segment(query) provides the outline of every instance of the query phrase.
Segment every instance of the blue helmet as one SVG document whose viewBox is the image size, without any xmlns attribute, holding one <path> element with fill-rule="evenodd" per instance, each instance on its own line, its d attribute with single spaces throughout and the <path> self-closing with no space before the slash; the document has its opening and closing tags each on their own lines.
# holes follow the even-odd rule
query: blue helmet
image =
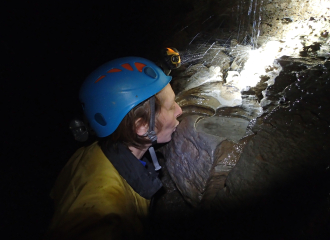
<svg viewBox="0 0 330 240">
<path fill-rule="evenodd" d="M 113 133 L 128 112 L 140 103 L 154 95 L 160 91 L 171 81 L 171 77 L 166 75 L 156 64 L 146 59 L 138 57 L 124 57 L 106 63 L 98 68 L 89 75 L 84 82 L 80 90 L 79 97 L 83 107 L 84 113 L 92 128 L 99 137 L 105 137 Z"/>
</svg>

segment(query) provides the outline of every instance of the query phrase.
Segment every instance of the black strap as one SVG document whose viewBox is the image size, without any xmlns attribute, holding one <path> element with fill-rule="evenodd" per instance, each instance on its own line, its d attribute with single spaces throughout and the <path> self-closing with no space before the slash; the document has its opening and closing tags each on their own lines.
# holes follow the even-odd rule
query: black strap
<svg viewBox="0 0 330 240">
<path fill-rule="evenodd" d="M 151 198 L 162 186 L 162 184 L 158 177 L 158 173 L 154 170 L 151 163 L 146 159 L 142 159 L 147 163 L 145 168 L 123 143 L 117 143 L 117 148 L 113 145 L 109 145 L 105 143 L 101 143 L 101 148 L 103 152 L 119 173 L 135 191 L 141 196 L 147 199 L 151 199 Z"/>
<path fill-rule="evenodd" d="M 150 113 L 151 111 L 150 118 L 150 122 L 149 126 L 148 137 L 151 141 L 152 142 L 152 146 L 149 148 L 149 152 L 151 156 L 156 172 L 157 171 L 161 169 L 161 167 L 159 163 L 155 152 L 153 147 L 156 143 L 157 145 L 157 136 L 155 130 L 154 132 L 155 122 L 155 96 L 152 96 L 150 99 Z"/>
<path fill-rule="evenodd" d="M 148 138 L 151 140 L 152 144 L 153 145 L 157 144 L 157 136 L 155 130 L 154 132 L 155 124 L 155 96 L 152 96 L 149 101 L 150 105 L 150 121 L 148 134 Z"/>
</svg>

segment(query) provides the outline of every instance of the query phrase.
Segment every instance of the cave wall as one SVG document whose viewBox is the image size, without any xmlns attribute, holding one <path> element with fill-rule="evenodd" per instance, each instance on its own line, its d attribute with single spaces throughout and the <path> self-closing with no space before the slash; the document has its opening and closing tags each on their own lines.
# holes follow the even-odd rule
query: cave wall
<svg viewBox="0 0 330 240">
<path fill-rule="evenodd" d="M 168 193 L 166 201 L 159 204 L 167 204 L 166 211 L 186 215 L 196 211 L 188 207 L 185 212 L 180 196 L 198 211 L 208 212 L 220 222 L 217 227 L 221 228 L 221 215 L 236 215 L 231 221 L 251 221 L 251 225 L 242 222 L 240 226 L 247 225 L 257 233 L 259 224 L 273 225 L 272 231 L 274 235 L 291 226 L 295 235 L 311 223 L 310 217 L 313 211 L 317 212 L 316 216 L 325 219 L 322 223 L 325 227 L 329 218 L 327 211 L 329 172 L 329 129 L 330 115 L 323 109 L 329 107 L 329 35 L 329 2 L 320 0 L 314 1 L 261 1 L 236 1 L 231 4 L 226 4 L 222 1 L 205 1 L 213 9 L 203 10 L 194 16 L 204 17 L 211 13 L 208 23 L 214 23 L 207 29 L 205 18 L 196 20 L 185 28 L 176 36 L 178 41 L 185 44 L 183 49 L 202 49 L 207 52 L 209 46 L 216 48 L 216 56 L 222 50 L 226 58 L 239 45 L 246 47 L 244 51 L 259 48 L 264 50 L 269 42 L 277 42 L 272 47 L 274 51 L 274 63 L 270 63 L 265 72 L 276 72 L 270 84 L 268 76 L 260 77 L 259 86 L 242 91 L 243 104 L 250 96 L 262 108 L 263 114 L 259 115 L 257 111 L 247 111 L 253 104 L 225 106 L 206 94 L 224 86 L 234 86 L 224 82 L 226 70 L 231 69 L 234 57 L 230 55 L 229 66 L 221 67 L 221 73 L 212 79 L 211 84 L 202 81 L 191 89 L 186 88 L 181 83 L 188 79 L 190 85 L 194 84 L 192 74 L 208 75 L 218 66 L 205 58 L 195 65 L 174 73 L 173 86 L 178 95 L 177 99 L 184 109 L 184 115 L 171 143 L 161 150 L 166 158 L 164 165 L 173 182 Z M 218 136 L 220 131 L 210 123 L 209 126 L 218 132 L 210 134 L 208 139 L 204 132 L 198 131 L 198 124 L 201 120 L 213 117 L 237 117 L 251 121 L 244 137 L 240 142 L 234 141 L 227 136 Z M 191 1 L 194 11 L 198 12 L 198 3 Z M 313 206 L 317 201 L 320 207 L 316 210 Z M 221 44 L 221 39 L 227 39 L 226 44 Z M 196 23 L 194 30 L 187 30 Z M 212 147 L 205 151 L 205 145 Z M 203 156 L 207 160 L 202 163 Z M 286 203 L 285 209 L 280 207 Z M 194 69 L 189 74 L 189 68 Z M 161 206 L 157 211 L 162 212 Z"/>
<path fill-rule="evenodd" d="M 183 50 L 189 46 L 194 38 L 198 34 L 205 34 L 214 40 L 228 38 L 228 40 L 235 39 L 242 44 L 250 44 L 255 47 L 259 47 L 269 40 L 279 40 L 282 44 L 283 55 L 296 56 L 303 51 L 322 51 L 324 55 L 329 52 L 329 31 L 330 23 L 329 2 L 325 0 L 312 0 L 308 1 L 292 0 L 237 0 L 230 2 L 222 0 L 206 0 L 204 1 L 191 1 L 187 2 L 181 1 L 185 6 L 185 12 L 181 14 L 177 22 L 173 22 L 174 28 L 168 30 L 176 32 L 164 42 L 164 45 L 171 45 Z M 316 42 L 324 46 L 319 46 L 317 50 L 313 49 L 308 50 L 309 46 L 315 45 Z M 285 52 L 285 48 L 290 48 L 291 52 Z"/>
</svg>

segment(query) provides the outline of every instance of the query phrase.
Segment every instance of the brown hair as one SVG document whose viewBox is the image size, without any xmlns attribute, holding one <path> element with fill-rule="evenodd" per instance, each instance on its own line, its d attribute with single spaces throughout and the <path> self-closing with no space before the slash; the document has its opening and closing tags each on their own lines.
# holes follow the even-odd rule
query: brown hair
<svg viewBox="0 0 330 240">
<path fill-rule="evenodd" d="M 150 109 L 150 98 L 149 98 L 138 105 L 129 111 L 123 119 L 115 131 L 105 139 L 108 145 L 114 144 L 120 142 L 126 145 L 127 147 L 132 146 L 141 149 L 145 148 L 145 144 L 146 145 L 151 143 L 150 139 L 146 137 L 140 136 L 136 133 L 136 129 L 143 125 L 149 125 L 151 116 Z M 161 103 L 159 99 L 156 94 L 155 101 L 155 128 L 159 130 L 161 129 L 161 122 L 157 121 L 157 117 L 160 112 L 161 108 Z M 137 126 L 135 123 L 140 118 L 141 120 L 137 122 Z"/>
</svg>

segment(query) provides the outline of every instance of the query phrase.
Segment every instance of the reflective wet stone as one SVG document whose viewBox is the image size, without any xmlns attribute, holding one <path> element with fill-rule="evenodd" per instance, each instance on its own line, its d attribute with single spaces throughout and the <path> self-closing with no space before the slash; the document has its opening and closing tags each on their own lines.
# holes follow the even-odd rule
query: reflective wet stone
<svg viewBox="0 0 330 240">
<path fill-rule="evenodd" d="M 221 137 L 225 137 L 225 138 L 233 141 L 236 142 L 245 136 L 247 125 L 248 127 L 249 121 L 239 118 L 232 118 L 215 116 L 213 117 L 205 118 L 197 122 L 196 126 L 196 130 L 199 132 L 203 132 Z"/>
</svg>

